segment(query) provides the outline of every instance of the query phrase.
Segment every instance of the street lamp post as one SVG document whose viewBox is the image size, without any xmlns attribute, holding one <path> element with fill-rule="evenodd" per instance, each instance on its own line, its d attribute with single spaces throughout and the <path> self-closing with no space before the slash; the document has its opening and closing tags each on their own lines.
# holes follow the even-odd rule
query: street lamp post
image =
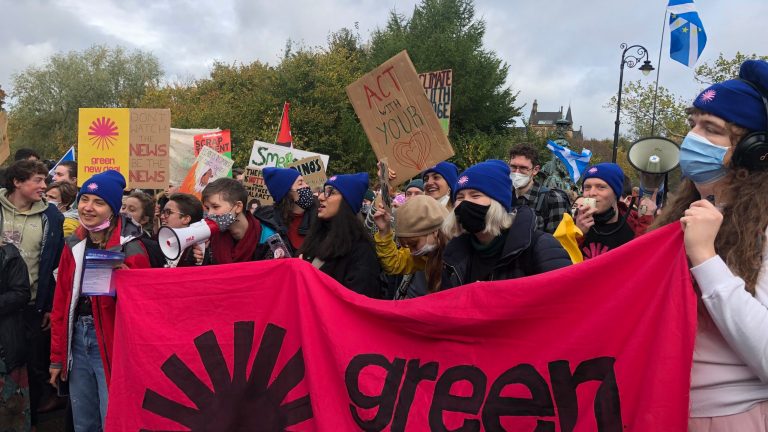
<svg viewBox="0 0 768 432">
<path fill-rule="evenodd" d="M 620 120 L 621 100 L 623 81 L 623 72 L 625 64 L 630 68 L 632 68 L 645 57 L 645 60 L 639 69 L 645 76 L 655 69 L 650 62 L 647 49 L 640 45 L 627 46 L 626 42 L 620 45 L 623 50 L 620 66 L 620 73 L 619 86 L 617 98 L 617 102 L 615 126 L 612 157 L 612 162 L 616 163 L 619 137 Z"/>
</svg>

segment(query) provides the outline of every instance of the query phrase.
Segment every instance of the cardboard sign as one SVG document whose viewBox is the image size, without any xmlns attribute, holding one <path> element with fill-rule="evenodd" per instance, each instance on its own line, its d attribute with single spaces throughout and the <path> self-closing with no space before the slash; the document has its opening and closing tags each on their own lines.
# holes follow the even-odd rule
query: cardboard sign
<svg viewBox="0 0 768 432">
<path fill-rule="evenodd" d="M 278 145 L 271 144 L 255 140 L 249 161 L 249 165 L 262 169 L 265 167 L 275 167 L 286 168 L 294 161 L 309 157 L 320 156 L 323 162 L 325 168 L 328 166 L 329 156 L 321 154 Z"/>
<path fill-rule="evenodd" d="M 128 182 L 129 188 L 163 189 L 167 187 L 170 179 L 169 164 L 170 130 L 171 118 L 170 109 L 130 109 L 130 168 Z"/>
<path fill-rule="evenodd" d="M 179 189 L 180 192 L 192 194 L 201 200 L 201 194 L 204 188 L 211 182 L 219 178 L 226 177 L 232 168 L 233 162 L 231 159 L 219 154 L 214 150 L 208 147 L 203 147 L 199 155 L 186 176 Z"/>
<path fill-rule="evenodd" d="M 77 178 L 79 187 L 93 175 L 112 169 L 122 173 L 128 180 L 130 163 L 130 110 L 126 108 L 80 108 L 78 122 L 78 173 Z"/>
<path fill-rule="evenodd" d="M 0 111 L 0 164 L 4 163 L 6 159 L 10 156 L 10 147 L 9 140 L 7 134 L 7 121 L 8 123 L 7 114 L 5 111 Z"/>
<path fill-rule="evenodd" d="M 447 137 L 449 131 L 449 127 L 451 107 L 452 87 L 452 69 L 422 73 L 419 76 L 426 95 L 432 105 L 435 112 Z"/>
<path fill-rule="evenodd" d="M 346 88 L 347 94 L 358 116 L 378 159 L 388 158 L 392 169 L 396 172 L 395 184 L 400 184 L 430 167 L 453 156 L 454 152 L 426 95 L 413 65 L 407 53 L 402 51 Z"/>
<path fill-rule="evenodd" d="M 247 166 L 244 173 L 243 183 L 249 194 L 249 202 L 253 199 L 258 199 L 261 206 L 270 205 L 274 203 L 274 201 L 268 190 L 264 181 L 262 170 L 253 166 Z"/>
<path fill-rule="evenodd" d="M 321 189 L 324 185 L 327 179 L 325 168 L 321 157 L 315 156 L 296 161 L 289 165 L 289 168 L 297 169 L 304 179 L 313 191 Z"/>
</svg>

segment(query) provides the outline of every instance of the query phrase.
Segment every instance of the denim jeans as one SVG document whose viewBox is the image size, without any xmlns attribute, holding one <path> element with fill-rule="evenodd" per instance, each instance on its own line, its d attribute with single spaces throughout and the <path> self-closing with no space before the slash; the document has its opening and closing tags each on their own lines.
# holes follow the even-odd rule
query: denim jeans
<svg viewBox="0 0 768 432">
<path fill-rule="evenodd" d="M 73 358 L 72 367 L 69 377 L 69 388 L 73 414 L 75 432 L 98 432 L 103 430 L 107 409 L 108 395 L 105 374 L 95 331 L 93 319 L 91 316 L 79 316 L 75 323 L 71 347 Z"/>
</svg>

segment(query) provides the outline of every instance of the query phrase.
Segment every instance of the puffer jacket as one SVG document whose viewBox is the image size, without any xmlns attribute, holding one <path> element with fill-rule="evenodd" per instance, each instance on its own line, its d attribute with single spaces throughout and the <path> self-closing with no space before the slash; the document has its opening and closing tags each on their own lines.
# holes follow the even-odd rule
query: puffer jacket
<svg viewBox="0 0 768 432">
<path fill-rule="evenodd" d="M 74 326 L 76 304 L 80 294 L 80 287 L 75 287 L 75 274 L 78 260 L 73 253 L 73 248 L 86 238 L 87 231 L 81 226 L 67 239 L 60 263 L 51 319 L 51 368 L 62 368 L 62 379 L 66 379 L 71 365 L 71 339 Z M 140 239 L 142 232 L 141 228 L 128 220 L 125 216 L 121 216 L 106 245 L 107 250 L 123 252 L 125 256 L 124 264 L 130 268 L 150 268 L 151 266 L 147 251 Z M 111 367 L 116 301 L 116 297 L 98 296 L 91 296 L 94 324 L 107 381 L 109 383 L 111 375 Z"/>
<path fill-rule="evenodd" d="M 27 344 L 25 337 L 24 321 L 22 315 L 22 310 L 29 301 L 31 296 L 27 266 L 15 246 L 8 244 L 0 246 L 0 356 L 7 370 L 0 370 L 0 373 L 6 373 L 26 363 Z"/>
<path fill-rule="evenodd" d="M 571 260 L 567 252 L 552 235 L 536 229 L 536 217 L 534 211 L 525 205 L 517 208 L 513 224 L 506 232 L 506 238 L 501 255 L 493 269 L 489 280 L 504 280 L 518 278 L 542 273 L 571 265 Z M 465 233 L 451 240 L 446 247 L 443 257 L 442 289 L 451 288 L 477 281 L 467 280 L 471 257 L 474 252 L 471 240 L 472 234 Z"/>
</svg>

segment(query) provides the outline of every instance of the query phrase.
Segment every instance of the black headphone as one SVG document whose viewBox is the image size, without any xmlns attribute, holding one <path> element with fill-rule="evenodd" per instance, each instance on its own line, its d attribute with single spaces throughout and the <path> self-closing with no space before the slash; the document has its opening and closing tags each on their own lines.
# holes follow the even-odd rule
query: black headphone
<svg viewBox="0 0 768 432">
<path fill-rule="evenodd" d="M 745 168 L 750 171 L 759 171 L 768 170 L 768 130 L 756 131 L 749 134 L 742 138 L 736 146 L 732 158 L 732 163 L 734 167 Z M 739 78 L 739 80 L 747 84 L 759 93 L 764 106 L 767 123 L 768 121 L 768 93 L 760 86 L 750 81 Z"/>
</svg>

